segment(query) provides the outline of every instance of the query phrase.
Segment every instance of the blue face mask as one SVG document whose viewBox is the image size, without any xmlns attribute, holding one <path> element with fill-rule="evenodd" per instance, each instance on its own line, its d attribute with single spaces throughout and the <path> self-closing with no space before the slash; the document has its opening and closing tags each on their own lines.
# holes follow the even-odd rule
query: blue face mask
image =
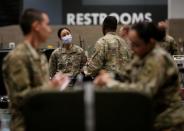
<svg viewBox="0 0 184 131">
<path fill-rule="evenodd" d="M 63 44 L 70 44 L 72 41 L 72 35 L 70 34 L 68 35 L 67 35 L 61 38 L 63 42 Z"/>
</svg>

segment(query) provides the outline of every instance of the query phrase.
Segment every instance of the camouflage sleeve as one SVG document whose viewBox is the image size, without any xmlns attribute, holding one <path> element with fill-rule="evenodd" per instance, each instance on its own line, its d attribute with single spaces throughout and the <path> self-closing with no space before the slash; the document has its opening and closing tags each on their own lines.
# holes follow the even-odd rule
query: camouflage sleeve
<svg viewBox="0 0 184 131">
<path fill-rule="evenodd" d="M 173 38 L 171 42 L 173 51 L 173 55 L 177 55 L 178 53 L 178 46 L 176 40 Z"/>
<path fill-rule="evenodd" d="M 4 62 L 2 70 L 3 70 L 3 75 L 4 81 L 7 86 L 8 91 L 11 92 L 12 97 L 16 96 L 17 98 L 21 98 L 30 94 L 32 94 L 49 89 L 50 91 L 49 87 L 51 87 L 48 82 L 46 82 L 38 87 L 32 87 L 32 84 L 30 80 L 30 73 L 31 73 L 28 67 L 25 62 L 24 62 L 19 58 L 15 58 L 14 56 L 14 58 L 7 62 Z"/>
<path fill-rule="evenodd" d="M 81 59 L 80 68 L 84 68 L 82 67 L 86 64 L 87 60 L 87 56 L 86 56 L 84 51 L 82 51 L 81 54 Z"/>
<path fill-rule="evenodd" d="M 50 57 L 49 62 L 49 74 L 51 78 L 54 76 L 57 71 L 57 58 L 54 52 L 53 52 Z"/>
<path fill-rule="evenodd" d="M 103 43 L 98 41 L 95 46 L 95 51 L 90 60 L 89 60 L 84 68 L 84 71 L 85 75 L 89 75 L 90 76 L 95 77 L 100 70 L 103 65 L 104 59 L 104 48 Z"/>
<path fill-rule="evenodd" d="M 164 79 L 164 68 L 160 65 L 164 65 L 160 62 L 162 61 L 158 62 L 158 60 L 149 59 L 145 64 L 142 70 L 138 76 L 137 81 L 132 83 L 123 83 L 114 80 L 106 84 L 110 88 L 115 88 L 126 91 L 138 92 L 146 95 L 150 97 L 152 97 L 157 91 L 159 86 L 163 83 Z"/>
</svg>

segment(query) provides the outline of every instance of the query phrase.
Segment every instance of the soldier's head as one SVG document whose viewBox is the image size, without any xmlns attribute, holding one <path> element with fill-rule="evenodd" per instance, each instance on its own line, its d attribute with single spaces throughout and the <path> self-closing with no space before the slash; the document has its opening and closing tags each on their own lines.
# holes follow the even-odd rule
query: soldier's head
<svg viewBox="0 0 184 131">
<path fill-rule="evenodd" d="M 158 33 L 158 39 L 159 41 L 163 41 L 166 35 L 167 29 L 167 22 L 163 21 L 159 21 L 161 22 L 158 22 L 158 26 L 157 24 L 159 32 Z"/>
<path fill-rule="evenodd" d="M 65 44 L 71 44 L 72 42 L 72 37 L 71 30 L 70 29 L 66 27 L 63 27 L 59 29 L 57 33 L 58 37 L 63 43 L 63 44 L 67 45 Z"/>
<path fill-rule="evenodd" d="M 117 19 L 113 16 L 107 16 L 104 20 L 103 22 L 102 29 L 104 35 L 108 32 L 116 32 L 117 26 Z"/>
<path fill-rule="evenodd" d="M 30 8 L 31 9 L 26 9 L 21 16 L 20 21 L 20 26 L 24 35 L 25 36 L 29 35 L 33 35 L 36 36 L 39 42 L 44 42 L 49 36 L 51 32 L 51 29 L 49 25 L 49 18 L 47 14 L 47 13 L 44 12 L 36 9 L 32 9 Z"/>
<path fill-rule="evenodd" d="M 124 26 L 120 27 L 119 32 L 119 36 L 123 38 L 128 36 L 129 30 L 130 30 L 130 26 L 128 25 L 122 25 Z"/>
<path fill-rule="evenodd" d="M 166 20 L 164 21 L 162 21 L 158 22 L 158 27 L 164 28 L 167 29 L 168 27 L 168 21 Z"/>
<path fill-rule="evenodd" d="M 157 38 L 158 29 L 156 25 L 154 23 L 150 22 L 141 22 L 143 23 L 138 23 L 132 26 L 129 33 L 129 38 L 131 42 L 130 44 L 132 49 L 136 55 L 137 54 L 140 57 L 142 58 L 143 57 L 152 50 L 155 46 Z"/>
</svg>

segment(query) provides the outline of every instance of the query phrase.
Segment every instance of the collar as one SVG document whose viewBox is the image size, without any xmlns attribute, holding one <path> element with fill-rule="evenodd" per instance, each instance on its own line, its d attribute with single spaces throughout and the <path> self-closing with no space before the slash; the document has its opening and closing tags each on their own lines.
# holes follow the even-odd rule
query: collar
<svg viewBox="0 0 184 131">
<path fill-rule="evenodd" d="M 115 35 L 116 35 L 116 32 L 107 32 L 106 35 L 108 34 Z"/>
<path fill-rule="evenodd" d="M 61 53 L 75 53 L 76 51 L 75 45 L 72 44 L 71 48 L 68 50 L 65 49 L 67 48 L 61 47 Z"/>
<path fill-rule="evenodd" d="M 33 47 L 30 43 L 26 42 L 24 42 L 24 44 L 29 51 L 31 55 L 32 55 L 34 59 L 39 59 L 39 55 L 38 51 L 34 48 Z"/>
</svg>

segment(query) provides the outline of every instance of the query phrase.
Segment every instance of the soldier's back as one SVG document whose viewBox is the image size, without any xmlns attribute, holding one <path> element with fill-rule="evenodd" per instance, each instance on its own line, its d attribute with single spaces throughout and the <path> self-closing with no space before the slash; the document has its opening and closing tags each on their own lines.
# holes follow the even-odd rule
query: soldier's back
<svg viewBox="0 0 184 131">
<path fill-rule="evenodd" d="M 118 36 L 117 36 L 115 32 L 109 32 L 104 36 L 102 37 L 96 42 L 95 47 L 95 51 L 92 56 L 90 60 L 89 60 L 84 68 L 84 73 L 89 76 L 95 77 L 98 73 L 100 70 L 104 69 L 111 72 L 121 72 L 124 70 L 125 66 L 131 59 L 131 57 L 129 49 L 125 41 Z"/>
<path fill-rule="evenodd" d="M 108 34 L 101 38 L 101 40 L 104 45 L 104 66 L 103 68 L 110 71 L 121 72 L 119 71 L 124 70 L 125 65 L 130 62 L 130 55 L 129 48 L 125 40 L 124 40 L 118 36 L 114 34 L 108 33 Z"/>
</svg>

